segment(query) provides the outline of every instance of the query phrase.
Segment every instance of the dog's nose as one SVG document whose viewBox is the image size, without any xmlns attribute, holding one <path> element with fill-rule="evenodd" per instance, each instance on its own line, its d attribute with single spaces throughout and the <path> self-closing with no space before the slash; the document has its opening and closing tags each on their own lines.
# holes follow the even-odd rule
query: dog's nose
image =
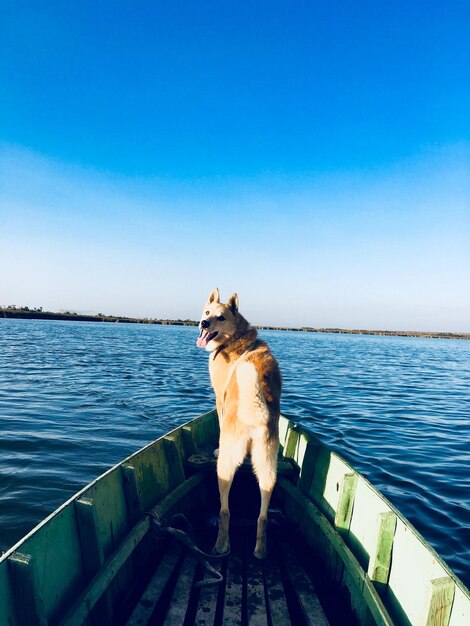
<svg viewBox="0 0 470 626">
<path fill-rule="evenodd" d="M 210 322 L 207 320 L 202 320 L 201 323 L 201 328 L 208 328 L 210 326 Z"/>
</svg>

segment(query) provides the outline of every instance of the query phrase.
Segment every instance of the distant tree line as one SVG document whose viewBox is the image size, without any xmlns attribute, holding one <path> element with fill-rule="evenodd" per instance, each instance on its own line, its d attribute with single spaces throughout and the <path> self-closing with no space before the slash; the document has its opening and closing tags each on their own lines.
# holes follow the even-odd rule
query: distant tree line
<svg viewBox="0 0 470 626">
<path fill-rule="evenodd" d="M 0 306 L 0 317 L 9 318 L 38 319 L 75 321 L 106 322 L 117 322 L 147 324 L 174 325 L 179 325 L 196 326 L 198 322 L 188 319 L 183 320 L 181 319 L 176 320 L 151 318 L 136 318 L 124 316 L 107 315 L 103 313 L 93 314 L 81 314 L 69 311 L 59 312 L 44 311 L 42 307 L 37 307 L 31 308 L 27 306 L 7 305 L 9 306 Z"/>
<path fill-rule="evenodd" d="M 43 307 L 30 308 L 26 306 L 19 307 L 15 305 L 0 306 L 0 317 L 12 318 L 58 320 L 97 322 L 115 322 L 146 324 L 189 326 L 197 326 L 199 322 L 188 319 L 179 319 L 175 320 L 151 318 L 136 318 L 121 316 L 108 315 L 101 313 L 94 315 L 80 314 L 68 311 L 60 313 L 43 311 Z M 371 335 L 449 339 L 465 339 L 470 340 L 470 333 L 430 332 L 381 330 L 360 330 L 333 328 L 289 327 L 257 326 L 256 328 L 265 330 L 298 331 L 316 333 L 358 334 Z"/>
<path fill-rule="evenodd" d="M 43 311 L 43 307 L 35 307 L 30 309 L 28 306 L 24 306 L 18 307 L 15 305 L 7 305 L 6 307 L 0 306 L 0 309 L 3 310 L 24 311 L 30 311 L 41 312 Z"/>
</svg>

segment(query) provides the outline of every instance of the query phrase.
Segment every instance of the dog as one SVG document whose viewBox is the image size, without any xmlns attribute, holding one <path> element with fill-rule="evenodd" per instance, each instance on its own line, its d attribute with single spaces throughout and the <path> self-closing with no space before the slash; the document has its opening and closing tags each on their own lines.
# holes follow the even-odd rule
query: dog
<svg viewBox="0 0 470 626">
<path fill-rule="evenodd" d="M 264 341 L 257 339 L 257 332 L 239 312 L 238 296 L 235 292 L 224 305 L 220 300 L 219 289 L 213 289 L 204 307 L 199 326 L 200 332 L 196 346 L 209 352 L 209 370 L 211 382 L 215 392 L 220 428 L 219 448 L 217 460 L 217 474 L 220 499 L 219 530 L 213 553 L 220 555 L 230 552 L 229 527 L 229 493 L 236 470 L 243 462 L 247 454 L 251 454 L 251 463 L 259 484 L 261 499 L 254 556 L 261 560 L 267 556 L 267 541 L 266 532 L 268 508 L 277 477 L 277 460 L 279 445 L 279 421 L 282 381 L 279 365 Z"/>
</svg>

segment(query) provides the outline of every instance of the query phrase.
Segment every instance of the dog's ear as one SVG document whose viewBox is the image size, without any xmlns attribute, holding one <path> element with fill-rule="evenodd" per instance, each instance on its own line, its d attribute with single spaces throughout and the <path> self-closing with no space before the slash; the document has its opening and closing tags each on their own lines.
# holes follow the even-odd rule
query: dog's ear
<svg viewBox="0 0 470 626">
<path fill-rule="evenodd" d="M 218 288 L 215 288 L 211 293 L 209 297 L 208 302 L 209 304 L 213 302 L 217 305 L 220 301 L 220 296 Z"/>
<path fill-rule="evenodd" d="M 238 299 L 238 295 L 234 292 L 229 299 L 227 303 L 227 305 L 230 309 L 232 313 L 235 313 L 238 309 L 239 303 Z"/>
</svg>

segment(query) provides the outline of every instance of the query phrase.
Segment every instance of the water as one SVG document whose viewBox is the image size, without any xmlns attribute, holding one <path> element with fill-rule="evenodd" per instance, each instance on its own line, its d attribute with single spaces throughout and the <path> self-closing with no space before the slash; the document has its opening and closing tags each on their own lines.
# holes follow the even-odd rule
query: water
<svg viewBox="0 0 470 626">
<path fill-rule="evenodd" d="M 9 547 L 67 498 L 114 463 L 170 429 L 212 408 L 215 403 L 207 371 L 207 353 L 195 347 L 197 329 L 186 327 L 0 319 L 0 550 Z M 341 453 L 402 511 L 468 586 L 470 582 L 470 341 L 261 331 L 260 335 L 268 340 L 281 365 L 284 379 L 283 410 L 315 432 L 323 441 Z"/>
</svg>

